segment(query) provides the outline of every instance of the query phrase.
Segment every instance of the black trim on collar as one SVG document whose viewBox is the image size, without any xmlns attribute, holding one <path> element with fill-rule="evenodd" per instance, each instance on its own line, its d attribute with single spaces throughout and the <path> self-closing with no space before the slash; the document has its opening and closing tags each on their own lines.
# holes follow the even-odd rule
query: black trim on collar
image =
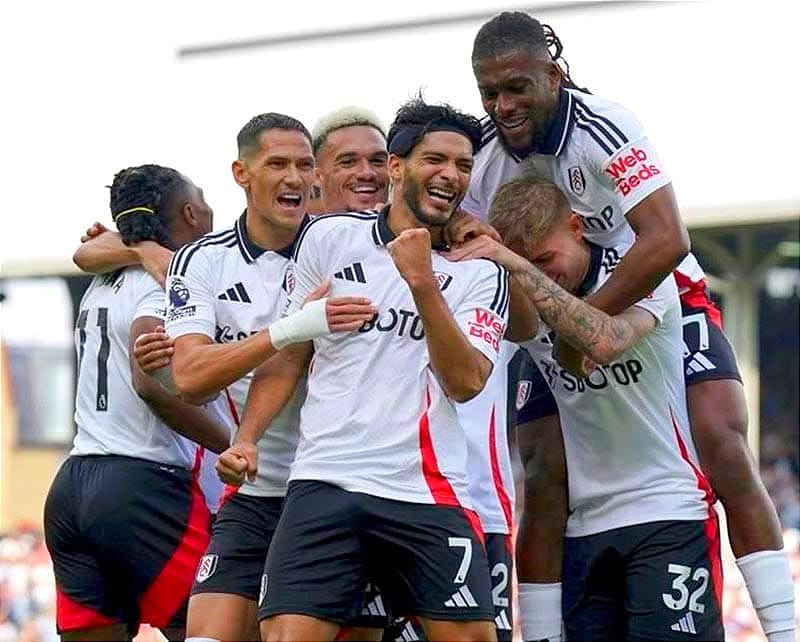
<svg viewBox="0 0 800 642">
<path fill-rule="evenodd" d="M 385 246 L 397 237 L 390 228 L 388 224 L 388 216 L 390 205 L 386 204 L 380 211 L 375 222 L 372 227 L 372 236 L 373 240 L 377 246 Z M 432 245 L 432 250 L 437 251 L 447 251 L 450 249 L 448 245 L 442 244 Z"/>
<path fill-rule="evenodd" d="M 590 251 L 590 259 L 589 268 L 583 281 L 577 289 L 575 293 L 576 296 L 582 298 L 589 294 L 595 286 L 598 279 L 603 257 L 603 248 L 593 243 L 587 241 Z"/>
<path fill-rule="evenodd" d="M 282 248 L 275 250 L 268 250 L 259 246 L 251 239 L 247 233 L 246 224 L 246 209 L 237 220 L 234 227 L 236 234 L 240 251 L 247 264 L 251 263 L 258 259 L 265 252 L 272 251 L 288 259 L 292 258 L 297 240 L 303 230 L 310 221 L 310 217 L 307 213 L 303 219 L 296 235 L 290 244 Z"/>
<path fill-rule="evenodd" d="M 557 156 L 562 152 L 574 124 L 574 111 L 575 99 L 570 92 L 561 87 L 559 99 L 559 105 L 555 117 L 548 127 L 544 134 L 542 143 L 538 145 L 532 145 L 527 149 L 520 151 L 515 151 L 506 145 L 501 133 L 498 129 L 499 139 L 509 154 L 515 161 L 520 162 L 534 153 L 552 156 Z"/>
</svg>

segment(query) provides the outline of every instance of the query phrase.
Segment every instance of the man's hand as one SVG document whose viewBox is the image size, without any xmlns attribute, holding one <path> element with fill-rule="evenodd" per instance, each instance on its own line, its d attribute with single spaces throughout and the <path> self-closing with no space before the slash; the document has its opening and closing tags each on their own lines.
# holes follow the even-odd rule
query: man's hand
<svg viewBox="0 0 800 642">
<path fill-rule="evenodd" d="M 244 483 L 246 476 L 249 481 L 254 481 L 257 473 L 257 461 L 258 451 L 256 445 L 245 442 L 240 442 L 232 445 L 220 455 L 215 465 L 218 476 L 223 483 L 240 486 Z"/>
<path fill-rule="evenodd" d="M 172 356 L 174 352 L 174 340 L 167 335 L 164 326 L 157 326 L 153 332 L 141 334 L 136 340 L 134 346 L 134 357 L 139 367 L 145 374 L 153 375 L 155 371 L 170 365 Z"/>
<path fill-rule="evenodd" d="M 132 246 L 138 257 L 143 268 L 164 288 L 166 277 L 170 262 L 173 256 L 174 252 L 163 246 L 153 241 L 143 241 Z"/>
<path fill-rule="evenodd" d="M 400 274 L 412 290 L 418 287 L 429 285 L 434 283 L 431 254 L 431 240 L 429 230 L 422 228 L 406 229 L 386 246 Z"/>
<path fill-rule="evenodd" d="M 582 353 L 560 337 L 556 336 L 552 351 L 553 357 L 561 367 L 577 377 L 582 378 L 589 376 L 596 369 L 596 364 Z"/>
<path fill-rule="evenodd" d="M 325 309 L 326 319 L 330 332 L 343 332 L 356 330 L 364 323 L 370 320 L 377 310 L 366 297 L 345 296 L 343 297 L 333 297 L 326 300 Z M 330 280 L 326 280 L 306 297 L 303 307 L 310 302 L 324 298 L 330 290 L 331 286 Z"/>
<path fill-rule="evenodd" d="M 443 254 L 444 257 L 451 261 L 460 261 L 481 258 L 491 259 L 507 268 L 510 272 L 523 271 L 530 266 L 528 262 L 493 238 L 483 234 L 471 239 Z"/>
<path fill-rule="evenodd" d="M 443 236 L 444 240 L 448 245 L 457 246 L 469 240 L 483 235 L 487 235 L 498 242 L 502 242 L 500 235 L 492 226 L 459 208 L 453 215 L 443 230 Z"/>
<path fill-rule="evenodd" d="M 98 222 L 94 222 L 86 231 L 80 238 L 81 243 L 84 243 L 96 237 L 105 232 L 110 231 L 102 223 Z"/>
</svg>

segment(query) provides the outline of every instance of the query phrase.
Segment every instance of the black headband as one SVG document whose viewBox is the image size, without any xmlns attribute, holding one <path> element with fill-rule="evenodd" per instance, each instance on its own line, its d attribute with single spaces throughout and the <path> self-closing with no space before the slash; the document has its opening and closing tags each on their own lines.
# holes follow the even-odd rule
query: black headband
<svg viewBox="0 0 800 642">
<path fill-rule="evenodd" d="M 407 156 L 411 151 L 422 139 L 426 134 L 436 131 L 451 131 L 463 136 L 472 142 L 469 136 L 462 128 L 450 123 L 434 121 L 425 125 L 411 124 L 399 126 L 394 134 L 388 142 L 388 152 L 403 157 Z"/>
</svg>

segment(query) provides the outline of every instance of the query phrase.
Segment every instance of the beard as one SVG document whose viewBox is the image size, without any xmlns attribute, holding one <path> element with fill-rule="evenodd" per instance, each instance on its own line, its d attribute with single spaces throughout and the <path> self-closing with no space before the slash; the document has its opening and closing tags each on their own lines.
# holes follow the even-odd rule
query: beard
<svg viewBox="0 0 800 642">
<path fill-rule="evenodd" d="M 420 197 L 422 192 L 422 188 L 420 182 L 411 175 L 407 175 L 403 191 L 403 197 L 409 209 L 420 222 L 428 226 L 437 227 L 442 227 L 446 225 L 456 210 L 461 200 L 460 198 L 455 199 L 446 213 L 439 213 L 438 211 L 432 215 L 425 212 L 422 206 Z"/>
</svg>

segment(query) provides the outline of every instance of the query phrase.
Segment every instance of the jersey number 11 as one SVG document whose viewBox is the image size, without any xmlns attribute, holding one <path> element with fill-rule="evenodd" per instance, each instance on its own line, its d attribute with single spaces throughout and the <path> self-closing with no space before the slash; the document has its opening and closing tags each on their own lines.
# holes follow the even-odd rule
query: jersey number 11
<svg viewBox="0 0 800 642">
<path fill-rule="evenodd" d="M 100 340 L 97 358 L 97 375 L 96 410 L 102 412 L 108 411 L 108 371 L 107 367 L 110 350 L 110 342 L 108 336 L 108 308 L 101 307 L 97 309 L 97 325 L 100 329 Z M 87 335 L 86 329 L 90 310 L 81 310 L 77 320 L 77 327 L 79 331 L 80 346 L 79 351 L 79 369 L 82 362 Z"/>
</svg>

